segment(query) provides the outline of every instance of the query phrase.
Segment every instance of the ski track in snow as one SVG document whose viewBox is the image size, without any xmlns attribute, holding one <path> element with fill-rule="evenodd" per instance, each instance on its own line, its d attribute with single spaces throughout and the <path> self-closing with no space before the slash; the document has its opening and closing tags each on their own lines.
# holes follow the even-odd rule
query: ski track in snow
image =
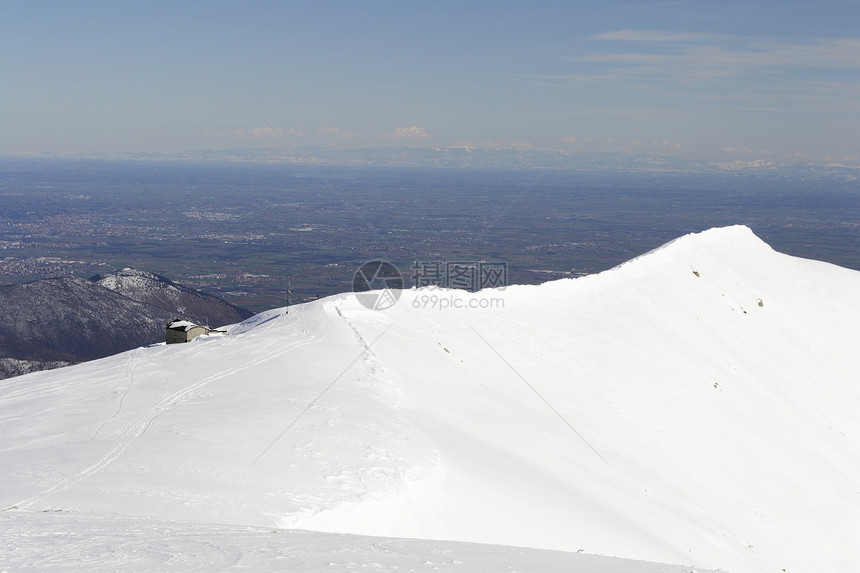
<svg viewBox="0 0 860 573">
<path fill-rule="evenodd" d="M 302 326 L 303 309 L 297 308 L 293 311 L 297 316 L 296 320 L 285 325 L 295 327 L 302 335 L 300 339 L 290 344 L 284 345 L 280 339 L 274 337 L 263 345 L 260 357 L 243 363 L 235 368 L 225 370 L 184 387 L 179 390 L 163 395 L 157 403 L 148 409 L 134 421 L 107 438 L 119 443 L 97 462 L 81 471 L 58 480 L 49 487 L 38 494 L 14 504 L 13 507 L 24 509 L 44 500 L 53 494 L 66 489 L 104 469 L 127 451 L 129 447 L 146 435 L 156 420 L 173 406 L 198 390 L 211 383 L 273 360 L 291 352 L 300 347 L 325 339 L 325 333 L 321 336 L 314 335 Z M 119 415 L 126 394 L 133 384 L 133 373 L 140 356 L 140 349 L 136 349 L 128 354 L 126 373 L 126 382 L 129 388 L 122 396 L 114 414 L 94 432 L 89 441 L 111 420 Z M 278 318 L 279 314 L 257 323 L 257 327 Z M 280 350 L 272 350 L 276 346 L 281 346 Z"/>
<path fill-rule="evenodd" d="M 107 418 L 103 418 L 97 413 L 97 420 L 102 418 L 102 422 L 93 430 L 87 441 L 92 442 L 105 426 L 116 418 L 121 413 L 125 399 L 134 386 L 134 373 L 140 359 L 142 349 L 138 348 L 129 352 L 124 377 L 125 383 L 124 388 L 111 415 Z M 114 381 L 113 386 L 115 392 L 120 379 L 118 376 Z"/>
</svg>

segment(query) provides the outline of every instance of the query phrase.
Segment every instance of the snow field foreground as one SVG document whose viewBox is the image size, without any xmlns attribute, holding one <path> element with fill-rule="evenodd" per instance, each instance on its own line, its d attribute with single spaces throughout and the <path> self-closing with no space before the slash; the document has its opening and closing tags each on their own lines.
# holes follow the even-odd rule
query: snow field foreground
<svg viewBox="0 0 860 573">
<path fill-rule="evenodd" d="M 4 570 L 98 571 L 170 571 L 219 572 L 227 570 L 308 572 L 380 572 L 402 571 L 437 573 L 508 573 L 512 571 L 528 571 L 580 573 L 710 573 L 704 570 L 566 552 L 452 542 L 386 538 L 290 530 L 160 520 L 110 515 L 92 515 L 63 512 L 59 513 L 18 513 L 0 521 L 0 533 L 5 541 L 0 553 Z"/>
<path fill-rule="evenodd" d="M 418 539 L 406 552 L 446 551 L 453 541 L 565 551 L 567 559 L 584 553 L 739 572 L 860 571 L 860 360 L 856 351 L 860 318 L 860 272 L 776 253 L 743 226 L 689 235 L 600 275 L 476 293 L 418 290 L 403 292 L 398 304 L 386 311 L 368 311 L 350 294 L 262 314 L 230 328 L 230 336 L 202 338 L 186 345 L 153 346 L 73 367 L 0 381 L 0 500 L 1 570 L 72 542 L 56 559 L 84 557 L 74 540 L 105 547 L 120 559 L 131 540 L 158 540 L 164 529 L 165 567 L 180 563 L 188 536 L 220 555 L 233 551 L 252 560 L 269 545 L 257 537 L 276 529 L 292 543 L 319 543 L 321 555 L 343 538 L 283 529 Z M 429 295 L 465 301 L 498 296 L 501 308 L 440 307 L 424 305 Z M 373 540 L 350 538 L 359 560 L 373 561 Z M 515 556 L 512 547 L 468 546 L 482 555 Z M 239 526 L 251 528 L 233 544 L 217 541 Z M 539 569 L 575 571 L 567 561 Z M 97 531 L 102 518 L 118 529 Z M 48 531 L 69 532 L 62 543 Z"/>
</svg>

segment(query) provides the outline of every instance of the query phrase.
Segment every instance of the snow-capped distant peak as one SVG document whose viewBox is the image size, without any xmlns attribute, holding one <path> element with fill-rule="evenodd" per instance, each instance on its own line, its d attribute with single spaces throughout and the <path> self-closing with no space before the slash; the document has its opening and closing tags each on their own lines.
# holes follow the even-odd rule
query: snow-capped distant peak
<svg viewBox="0 0 860 573">
<path fill-rule="evenodd" d="M 159 290 L 178 291 L 179 289 L 170 281 L 164 277 L 145 271 L 127 267 L 118 271 L 105 275 L 101 275 L 93 278 L 100 285 L 123 294 L 139 292 L 148 292 Z"/>
</svg>

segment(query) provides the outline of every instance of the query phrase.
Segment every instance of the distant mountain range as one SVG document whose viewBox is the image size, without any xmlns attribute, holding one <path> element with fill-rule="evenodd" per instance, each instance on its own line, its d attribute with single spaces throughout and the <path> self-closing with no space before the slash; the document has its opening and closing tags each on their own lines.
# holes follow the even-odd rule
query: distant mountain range
<svg viewBox="0 0 860 573">
<path fill-rule="evenodd" d="M 198 323 L 218 326 L 240 322 L 253 314 L 249 311 L 232 305 L 218 298 L 172 282 L 163 276 L 126 267 L 119 271 L 86 279 L 73 277 L 50 278 L 27 283 L 0 286 L 0 305 L 4 316 L 0 324 L 0 379 L 35 371 L 49 369 L 103 357 L 148 344 L 163 341 L 165 322 L 178 316 Z"/>
<path fill-rule="evenodd" d="M 445 147 L 369 147 L 353 149 L 334 149 L 322 147 L 287 148 L 282 146 L 270 148 L 245 148 L 190 151 L 181 153 L 104 153 L 67 155 L 41 154 L 41 158 L 65 158 L 107 160 L 216 162 L 331 165 L 340 166 L 375 166 L 498 169 L 551 169 L 615 173 L 619 172 L 704 175 L 733 177 L 740 175 L 778 179 L 799 177 L 855 183 L 860 177 L 860 168 L 855 159 L 824 161 L 806 161 L 793 157 L 777 157 L 766 153 L 744 152 L 728 152 L 706 160 L 690 158 L 649 146 L 621 151 L 589 151 L 577 149 L 541 149 L 512 144 L 508 146 L 482 147 L 461 145 Z"/>
</svg>

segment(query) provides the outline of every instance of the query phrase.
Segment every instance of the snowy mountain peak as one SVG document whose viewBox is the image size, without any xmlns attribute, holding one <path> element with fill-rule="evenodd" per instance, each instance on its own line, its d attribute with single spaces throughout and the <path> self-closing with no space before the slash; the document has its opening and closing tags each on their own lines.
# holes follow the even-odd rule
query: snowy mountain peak
<svg viewBox="0 0 860 573">
<path fill-rule="evenodd" d="M 722 249 L 724 252 L 734 250 L 736 257 L 743 252 L 768 253 L 772 252 L 772 248 L 754 234 L 749 227 L 742 225 L 725 227 L 716 227 L 697 233 L 690 233 L 666 244 L 663 248 L 688 249 L 692 251 L 698 249 Z"/>
<path fill-rule="evenodd" d="M 219 326 L 251 315 L 248 311 L 234 306 L 215 297 L 175 283 L 163 276 L 146 271 L 127 267 L 105 275 L 97 275 L 91 278 L 100 285 L 127 297 L 174 313 L 178 312 L 185 318 L 214 326 Z"/>
<path fill-rule="evenodd" d="M 230 335 L 179 345 L 151 347 L 64 370 L 7 380 L 0 387 L 0 467 L 5 468 L 2 501 L 4 522 L 39 531 L 55 510 L 87 516 L 120 515 L 136 528 L 144 516 L 163 531 L 165 520 L 193 521 L 214 531 L 226 524 L 539 548 L 742 572 L 857 571 L 860 557 L 855 551 L 860 465 L 860 363 L 856 357 L 856 325 L 860 323 L 860 272 L 778 254 L 741 226 L 686 236 L 612 270 L 588 277 L 476 292 L 417 289 L 403 292 L 397 304 L 386 311 L 370 311 L 349 293 L 258 315 L 230 328 Z"/>
<path fill-rule="evenodd" d="M 749 227 L 741 225 L 712 228 L 702 232 L 688 234 L 680 237 L 622 264 L 618 268 L 642 264 L 657 263 L 670 259 L 686 258 L 692 262 L 694 257 L 703 256 L 719 257 L 726 260 L 737 260 L 741 258 L 745 258 L 766 256 L 772 252 L 772 248 L 754 234 Z"/>
<path fill-rule="evenodd" d="M 177 286 L 168 279 L 150 272 L 140 270 L 127 267 L 120 270 L 104 275 L 98 275 L 91 278 L 102 286 L 123 294 L 132 293 L 149 292 L 155 290 L 167 290 L 178 291 Z"/>
</svg>

